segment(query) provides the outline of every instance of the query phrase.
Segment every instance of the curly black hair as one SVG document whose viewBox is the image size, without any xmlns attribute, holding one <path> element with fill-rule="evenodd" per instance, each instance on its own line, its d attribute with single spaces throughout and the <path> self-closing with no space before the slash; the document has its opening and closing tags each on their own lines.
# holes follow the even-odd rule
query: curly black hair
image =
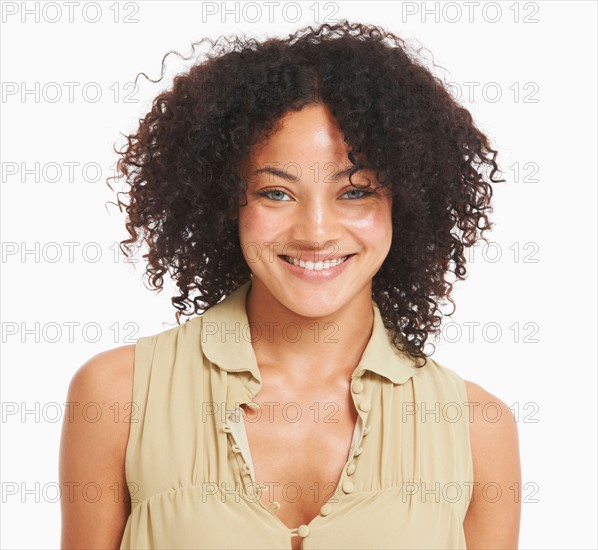
<svg viewBox="0 0 598 550">
<path fill-rule="evenodd" d="M 141 235 L 149 249 L 145 274 L 153 290 L 162 290 L 165 274 L 171 272 L 180 294 L 172 298 L 178 324 L 181 316 L 202 313 L 250 279 L 251 272 L 241 251 L 236 213 L 247 187 L 239 173 L 239 164 L 255 145 L 268 137 L 284 114 L 313 104 L 326 104 L 350 147 L 349 158 L 356 171 L 361 165 L 356 157 L 363 154 L 375 170 L 378 181 L 391 188 L 393 235 L 390 252 L 372 281 L 372 294 L 398 349 L 427 362 L 423 348 L 430 333 L 437 334 L 441 323 L 440 300 L 451 300 L 453 285 L 448 279 L 449 272 L 464 280 L 466 273 L 464 247 L 473 246 L 493 225 L 488 218 L 492 193 L 491 183 L 507 181 L 493 178 L 500 171 L 487 137 L 475 126 L 471 114 L 454 100 L 444 83 L 424 66 L 405 41 L 380 27 L 344 21 L 315 28 L 308 26 L 286 37 L 263 40 L 220 37 L 214 42 L 206 38 L 193 46 L 209 40 L 212 48 L 203 62 L 174 77 L 172 87 L 158 95 L 121 152 L 116 169 L 130 186 L 128 204 L 118 201 L 118 208 L 127 207 L 126 228 L 131 237 L 119 243 L 126 256 Z"/>
</svg>

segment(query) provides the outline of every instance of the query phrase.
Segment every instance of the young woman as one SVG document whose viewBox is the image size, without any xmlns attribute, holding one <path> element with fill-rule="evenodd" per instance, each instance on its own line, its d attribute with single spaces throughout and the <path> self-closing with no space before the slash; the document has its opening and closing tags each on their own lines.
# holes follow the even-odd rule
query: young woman
<svg viewBox="0 0 598 550">
<path fill-rule="evenodd" d="M 172 299 L 178 316 L 200 313 L 184 324 L 95 356 L 76 372 L 69 389 L 69 401 L 128 406 L 130 422 L 115 423 L 109 413 L 93 424 L 80 417 L 64 424 L 61 454 L 61 480 L 75 488 L 63 502 L 62 548 L 517 548 L 520 518 L 520 469 L 517 430 L 513 415 L 501 400 L 423 353 L 427 338 L 440 326 L 439 303 L 451 297 L 450 274 L 465 278 L 464 248 L 473 245 L 490 226 L 488 215 L 497 155 L 469 115 L 396 36 L 379 28 L 345 22 L 297 32 L 286 39 L 231 41 L 205 62 L 176 77 L 171 89 L 158 96 L 123 153 L 118 168 L 130 184 L 126 248 L 142 236 L 149 248 L 147 273 L 154 288 L 162 288 L 164 275 L 171 272 L 181 293 Z M 98 498 L 89 498 L 80 487 L 100 487 Z"/>
</svg>

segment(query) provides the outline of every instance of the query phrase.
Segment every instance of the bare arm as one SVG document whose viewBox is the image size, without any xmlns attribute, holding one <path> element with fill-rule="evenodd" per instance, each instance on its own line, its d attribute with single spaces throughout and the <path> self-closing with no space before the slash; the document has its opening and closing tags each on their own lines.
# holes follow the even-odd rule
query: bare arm
<svg viewBox="0 0 598 550">
<path fill-rule="evenodd" d="M 126 483 L 124 466 L 130 423 L 125 421 L 125 415 L 131 413 L 124 405 L 132 400 L 132 391 L 134 360 L 134 345 L 128 345 L 98 354 L 82 365 L 72 378 L 68 391 L 69 412 L 63 422 L 60 450 L 59 475 L 62 492 L 61 505 L 62 520 L 61 549 L 118 549 L 130 510 L 130 502 Z"/>
<path fill-rule="evenodd" d="M 474 483 L 473 496 L 463 524 L 468 549 L 518 549 L 521 509 L 521 472 L 517 425 L 514 416 L 506 404 L 473 382 L 466 381 L 468 401 L 479 404 L 471 406 L 470 425 L 469 423 L 474 467 Z M 485 404 L 490 404 L 487 409 L 487 414 L 481 414 Z"/>
</svg>

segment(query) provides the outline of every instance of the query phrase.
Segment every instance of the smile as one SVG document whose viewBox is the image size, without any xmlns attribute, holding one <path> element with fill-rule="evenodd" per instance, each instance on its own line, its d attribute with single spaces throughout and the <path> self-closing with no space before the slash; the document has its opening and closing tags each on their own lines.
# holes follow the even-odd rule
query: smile
<svg viewBox="0 0 598 550">
<path fill-rule="evenodd" d="M 321 271 L 330 269 L 339 265 L 345 262 L 352 255 L 348 255 L 338 259 L 334 260 L 321 261 L 316 263 L 309 261 L 299 260 L 284 255 L 280 256 L 288 263 L 308 270 L 315 271 Z"/>
</svg>

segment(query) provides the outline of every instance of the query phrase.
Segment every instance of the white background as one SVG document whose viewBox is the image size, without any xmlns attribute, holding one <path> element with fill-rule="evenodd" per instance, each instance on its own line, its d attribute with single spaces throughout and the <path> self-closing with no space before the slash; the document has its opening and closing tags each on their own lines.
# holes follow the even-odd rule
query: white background
<svg viewBox="0 0 598 550">
<path fill-rule="evenodd" d="M 473 2 L 473 21 L 465 4 L 453 2 L 352 2 L 319 3 L 319 23 L 341 18 L 380 25 L 432 52 L 439 77 L 458 84 L 465 96 L 460 99 L 500 151 L 498 160 L 508 183 L 495 185 L 495 230 L 487 236 L 496 244 L 486 255 L 476 248 L 468 279 L 456 286 L 457 310 L 433 358 L 480 385 L 512 407 L 518 416 L 523 478 L 520 548 L 596 548 L 596 2 Z M 118 157 L 111 149 L 124 143 L 120 133 L 132 132 L 156 95 L 168 86 L 173 75 L 189 66 L 172 55 L 166 60 L 167 77 L 157 85 L 140 78 L 132 103 L 124 100 L 138 71 L 157 79 L 163 54 L 172 49 L 189 56 L 193 40 L 240 32 L 253 37 L 282 36 L 308 24 L 316 25 L 314 2 L 300 2 L 301 18 L 293 6 L 276 2 L 271 23 L 265 5 L 261 14 L 238 3 L 214 4 L 215 14 L 202 13 L 201 2 L 100 2 L 99 22 L 92 2 L 75 5 L 71 22 L 66 4 L 4 1 L 2 29 L 2 336 L 2 548 L 58 548 L 61 512 L 56 497 L 61 412 L 72 373 L 93 355 L 174 325 L 174 313 L 167 290 L 157 296 L 142 285 L 142 263 L 135 269 L 115 257 L 114 244 L 126 237 L 123 214 L 105 203 L 116 198 L 104 182 Z M 103 170 L 98 179 L 91 164 L 84 175 L 82 165 L 95 162 Z M 66 82 L 79 83 L 70 102 Z M 51 162 L 61 166 L 63 176 L 53 183 L 56 173 Z M 22 172 L 21 163 L 31 170 L 39 163 L 39 174 Z M 466 323 L 478 323 L 470 340 Z M 477 82 L 470 98 L 465 82 Z M 71 182 L 67 163 L 77 163 Z M 103 93 L 99 101 L 91 102 L 98 87 Z M 22 7 L 34 10 L 22 20 Z M 72 260 L 67 243 L 76 243 Z M 64 95 L 52 103 L 58 88 Z M 502 98 L 493 102 L 497 88 Z"/>
</svg>

